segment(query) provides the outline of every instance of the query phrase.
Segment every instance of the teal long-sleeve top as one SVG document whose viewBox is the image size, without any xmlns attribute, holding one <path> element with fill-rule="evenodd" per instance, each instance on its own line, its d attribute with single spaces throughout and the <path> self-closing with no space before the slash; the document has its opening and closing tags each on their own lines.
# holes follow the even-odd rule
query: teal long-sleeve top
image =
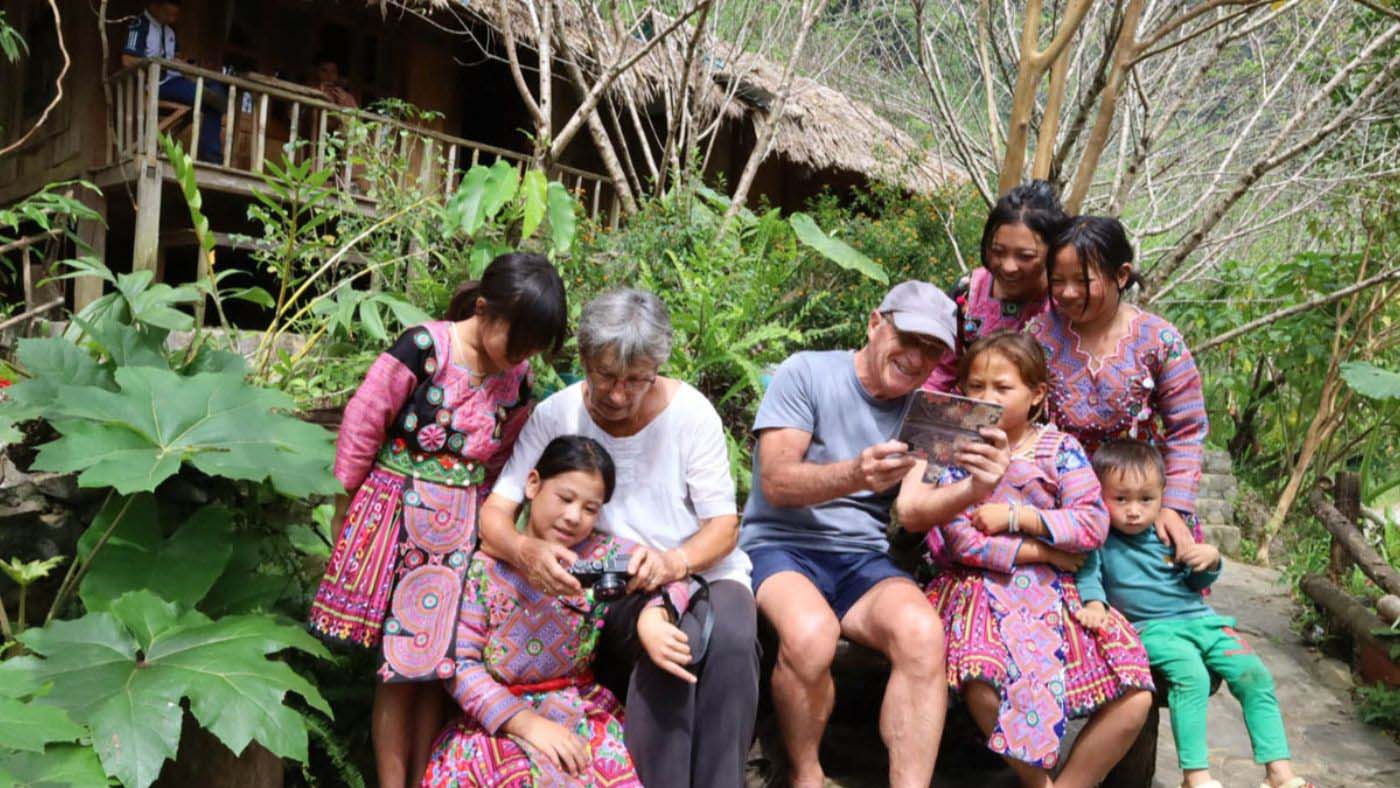
<svg viewBox="0 0 1400 788">
<path fill-rule="evenodd" d="M 1090 554 L 1075 577 L 1082 602 L 1102 601 L 1117 609 L 1138 628 L 1147 621 L 1194 618 L 1216 614 L 1204 601 L 1200 592 L 1211 585 L 1220 574 L 1222 561 L 1210 570 L 1198 572 L 1174 561 L 1174 551 L 1159 539 L 1152 527 L 1139 534 L 1129 535 L 1112 528 L 1103 546 Z"/>
</svg>

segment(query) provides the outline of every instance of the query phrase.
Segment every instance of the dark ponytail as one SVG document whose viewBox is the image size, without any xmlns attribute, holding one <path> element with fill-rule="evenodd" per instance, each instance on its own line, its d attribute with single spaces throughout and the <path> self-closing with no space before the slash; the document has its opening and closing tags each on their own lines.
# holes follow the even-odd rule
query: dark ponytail
<svg viewBox="0 0 1400 788">
<path fill-rule="evenodd" d="M 989 250 L 998 228 L 1006 225 L 1023 224 L 1040 238 L 1048 248 L 1068 222 L 1068 216 L 1063 209 L 1051 183 L 1038 179 L 1024 182 L 1013 188 L 1000 198 L 988 214 L 981 240 L 981 251 L 983 266 L 987 265 Z"/>
<path fill-rule="evenodd" d="M 541 351 L 558 352 L 566 339 L 568 310 L 563 283 L 556 270 L 546 258 L 537 254 L 516 252 L 501 255 L 490 262 L 480 280 L 466 281 L 457 288 L 447 310 L 446 319 L 457 322 L 477 315 L 477 300 L 484 299 L 481 317 L 504 320 L 509 324 L 508 353 L 515 358 Z"/>
<path fill-rule="evenodd" d="M 566 435 L 554 438 L 545 448 L 535 466 L 535 470 L 541 481 L 572 471 L 594 472 L 600 475 L 604 484 L 604 503 L 608 502 L 615 489 L 615 468 L 612 458 L 605 448 L 594 439 L 579 435 Z"/>
<path fill-rule="evenodd" d="M 1081 216 L 1074 219 L 1055 239 L 1046 269 L 1047 279 L 1052 276 L 1056 256 L 1063 248 L 1072 247 L 1081 261 L 1086 292 L 1089 286 L 1088 267 L 1093 265 L 1101 275 L 1116 284 L 1118 271 L 1124 266 L 1133 262 L 1134 252 L 1124 227 L 1118 219 L 1112 217 L 1094 216 Z M 1136 271 L 1131 271 L 1127 285 L 1130 289 L 1141 281 Z"/>
</svg>

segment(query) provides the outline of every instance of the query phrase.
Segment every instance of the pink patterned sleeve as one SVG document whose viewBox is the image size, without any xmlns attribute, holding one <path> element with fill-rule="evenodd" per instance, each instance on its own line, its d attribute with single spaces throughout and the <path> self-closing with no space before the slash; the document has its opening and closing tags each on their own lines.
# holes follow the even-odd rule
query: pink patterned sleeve
<svg viewBox="0 0 1400 788">
<path fill-rule="evenodd" d="M 515 715 L 531 707 L 512 693 L 487 670 L 483 656 L 487 640 L 488 617 L 484 600 L 483 585 L 489 581 L 485 565 L 475 558 L 463 590 L 456 636 L 457 663 L 455 676 L 451 679 L 448 689 L 468 719 L 477 721 L 492 736 Z"/>
<path fill-rule="evenodd" d="M 1162 420 L 1164 443 L 1163 452 L 1167 473 L 1163 504 L 1184 514 L 1194 514 L 1196 500 L 1202 467 L 1205 439 L 1208 432 L 1208 420 L 1203 395 L 1201 377 L 1192 357 L 1179 333 L 1169 323 L 1158 332 L 1162 346 L 1162 366 L 1156 377 L 1154 406 Z"/>
<path fill-rule="evenodd" d="M 989 536 L 976 529 L 971 522 L 969 513 L 965 512 L 941 528 L 944 540 L 952 559 L 963 566 L 1009 573 L 1014 568 L 1016 556 L 1023 540 L 1022 536 Z"/>
<path fill-rule="evenodd" d="M 1048 541 L 1056 548 L 1070 552 L 1085 553 L 1098 549 L 1108 536 L 1109 516 L 1103 503 L 1100 484 L 1081 445 L 1073 436 L 1064 435 L 1056 451 L 1054 466 L 1058 481 L 1058 509 L 1040 510 L 1040 516 L 1050 535 Z"/>
<path fill-rule="evenodd" d="M 389 427 L 417 385 L 417 377 L 404 363 L 388 353 L 383 353 L 372 364 L 363 381 L 345 408 L 337 442 L 334 474 L 349 493 L 357 490 L 368 474 L 378 452 L 386 438 Z"/>
</svg>

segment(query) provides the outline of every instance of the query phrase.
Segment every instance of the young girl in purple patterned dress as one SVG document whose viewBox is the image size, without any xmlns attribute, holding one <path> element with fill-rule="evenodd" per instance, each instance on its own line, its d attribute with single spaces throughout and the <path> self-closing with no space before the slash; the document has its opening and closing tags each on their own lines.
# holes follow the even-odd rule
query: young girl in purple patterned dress
<svg viewBox="0 0 1400 788">
<path fill-rule="evenodd" d="M 945 623 L 949 685 L 957 691 L 988 738 L 988 747 L 1008 760 L 1025 786 L 1050 787 L 1050 772 L 1060 764 L 1060 744 L 1068 718 L 1090 716 L 1053 786 L 1095 786 L 1130 748 L 1150 709 L 1152 684 L 1147 658 L 1133 628 L 1117 613 L 1100 631 L 1081 627 L 1073 615 L 1082 605 L 1073 578 L 1085 555 L 1104 543 L 1109 519 L 1100 496 L 1100 486 L 1082 448 L 1073 437 L 1033 420 L 1047 393 L 1047 374 L 1040 346 L 1026 334 L 1003 332 L 974 341 L 959 366 L 959 384 L 966 395 L 1003 405 L 1000 426 L 1011 448 L 1009 465 L 982 504 L 971 507 L 945 525 L 901 519 L 906 530 L 929 530 L 926 542 L 938 573 L 926 593 Z M 900 514 L 918 510 L 916 499 L 948 495 L 969 475 L 960 468 L 949 468 L 935 487 L 921 482 L 923 467 L 915 467 L 900 488 Z"/>
<path fill-rule="evenodd" d="M 454 631 L 464 575 L 476 544 L 477 511 L 506 460 L 531 408 L 528 356 L 562 346 L 568 315 L 562 281 L 550 263 L 539 255 L 514 253 L 495 258 L 479 280 L 458 288 L 445 319 L 411 328 L 377 359 L 346 407 L 338 439 L 335 473 L 347 492 L 337 498 L 335 546 L 308 617 L 311 630 L 325 640 L 381 650 L 371 727 L 380 787 L 393 788 L 415 784 L 423 773 L 433 739 L 441 728 L 444 707 L 440 682 L 454 674 Z"/>
<path fill-rule="evenodd" d="M 462 596 L 457 634 L 457 668 L 449 689 L 464 713 L 440 736 L 422 783 L 424 788 L 641 787 L 623 739 L 622 708 L 612 693 L 595 680 L 591 668 L 607 605 L 590 588 L 575 596 L 557 597 L 535 590 L 520 572 L 494 557 L 479 552 L 472 560 Z M 527 478 L 524 493 L 530 504 L 527 526 L 529 536 L 570 548 L 582 560 L 607 560 L 631 555 L 637 544 L 593 530 L 603 506 L 611 497 L 617 475 L 607 450 L 591 438 L 571 434 L 551 440 Z M 685 634 L 671 624 L 688 603 L 688 584 L 683 581 L 665 585 L 641 612 L 636 629 L 643 648 L 660 667 L 693 684 L 696 679 L 683 668 L 692 658 Z"/>
<path fill-rule="evenodd" d="M 980 248 L 982 265 L 958 282 L 951 294 L 958 306 L 956 346 L 953 353 L 946 354 L 924 385 L 925 389 L 952 391 L 957 383 L 958 360 L 970 344 L 978 338 L 1004 330 L 1020 331 L 1027 322 L 1049 308 L 1045 272 L 1049 251 L 1056 236 L 1068 221 L 1051 184 L 1042 180 L 1032 180 L 1018 185 L 999 199 L 990 212 L 984 226 Z"/>
<path fill-rule="evenodd" d="M 1179 559 L 1184 548 L 1202 539 L 1194 511 L 1208 426 L 1200 375 L 1179 331 L 1165 319 L 1122 301 L 1123 292 L 1136 280 L 1133 249 L 1119 220 L 1109 217 L 1085 216 L 1076 218 L 1056 239 L 1048 272 L 1053 308 L 1030 322 L 1025 330 L 1042 344 L 1050 372 L 1049 415 L 1056 425 L 1077 438 L 1091 454 L 1102 444 L 1116 438 L 1144 440 L 1158 447 L 1167 464 L 1166 487 L 1156 532 L 1163 541 L 1176 546 Z"/>
</svg>

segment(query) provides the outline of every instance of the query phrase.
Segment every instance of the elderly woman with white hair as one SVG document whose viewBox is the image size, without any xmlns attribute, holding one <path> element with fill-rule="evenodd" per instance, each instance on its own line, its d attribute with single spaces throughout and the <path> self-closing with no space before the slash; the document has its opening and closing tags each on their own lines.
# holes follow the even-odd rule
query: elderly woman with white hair
<svg viewBox="0 0 1400 788">
<path fill-rule="evenodd" d="M 665 305 L 652 293 L 628 289 L 605 293 L 583 307 L 577 339 L 586 378 L 539 403 L 521 433 L 510 460 L 481 511 L 479 526 L 483 548 L 520 570 L 539 591 L 559 595 L 579 594 L 581 584 L 565 569 L 577 559 L 567 548 L 519 533 L 514 526 L 522 505 L 526 477 L 546 445 L 555 437 L 577 433 L 597 440 L 610 452 L 616 466 L 616 492 L 602 510 L 597 529 L 643 544 L 629 566 L 634 589 L 650 590 L 693 575 L 704 579 L 709 594 L 699 593 L 676 626 L 664 651 L 642 659 L 635 630 L 641 595 L 632 595 L 610 609 L 596 665 L 602 680 L 626 699 L 625 740 L 642 782 L 650 788 L 673 786 L 742 786 L 758 697 L 759 664 L 756 640 L 756 609 L 749 583 L 750 561 L 737 546 L 739 522 L 723 427 L 711 403 L 688 383 L 657 374 L 671 352 L 672 329 Z M 608 670 L 621 672 L 609 682 Z"/>
</svg>

